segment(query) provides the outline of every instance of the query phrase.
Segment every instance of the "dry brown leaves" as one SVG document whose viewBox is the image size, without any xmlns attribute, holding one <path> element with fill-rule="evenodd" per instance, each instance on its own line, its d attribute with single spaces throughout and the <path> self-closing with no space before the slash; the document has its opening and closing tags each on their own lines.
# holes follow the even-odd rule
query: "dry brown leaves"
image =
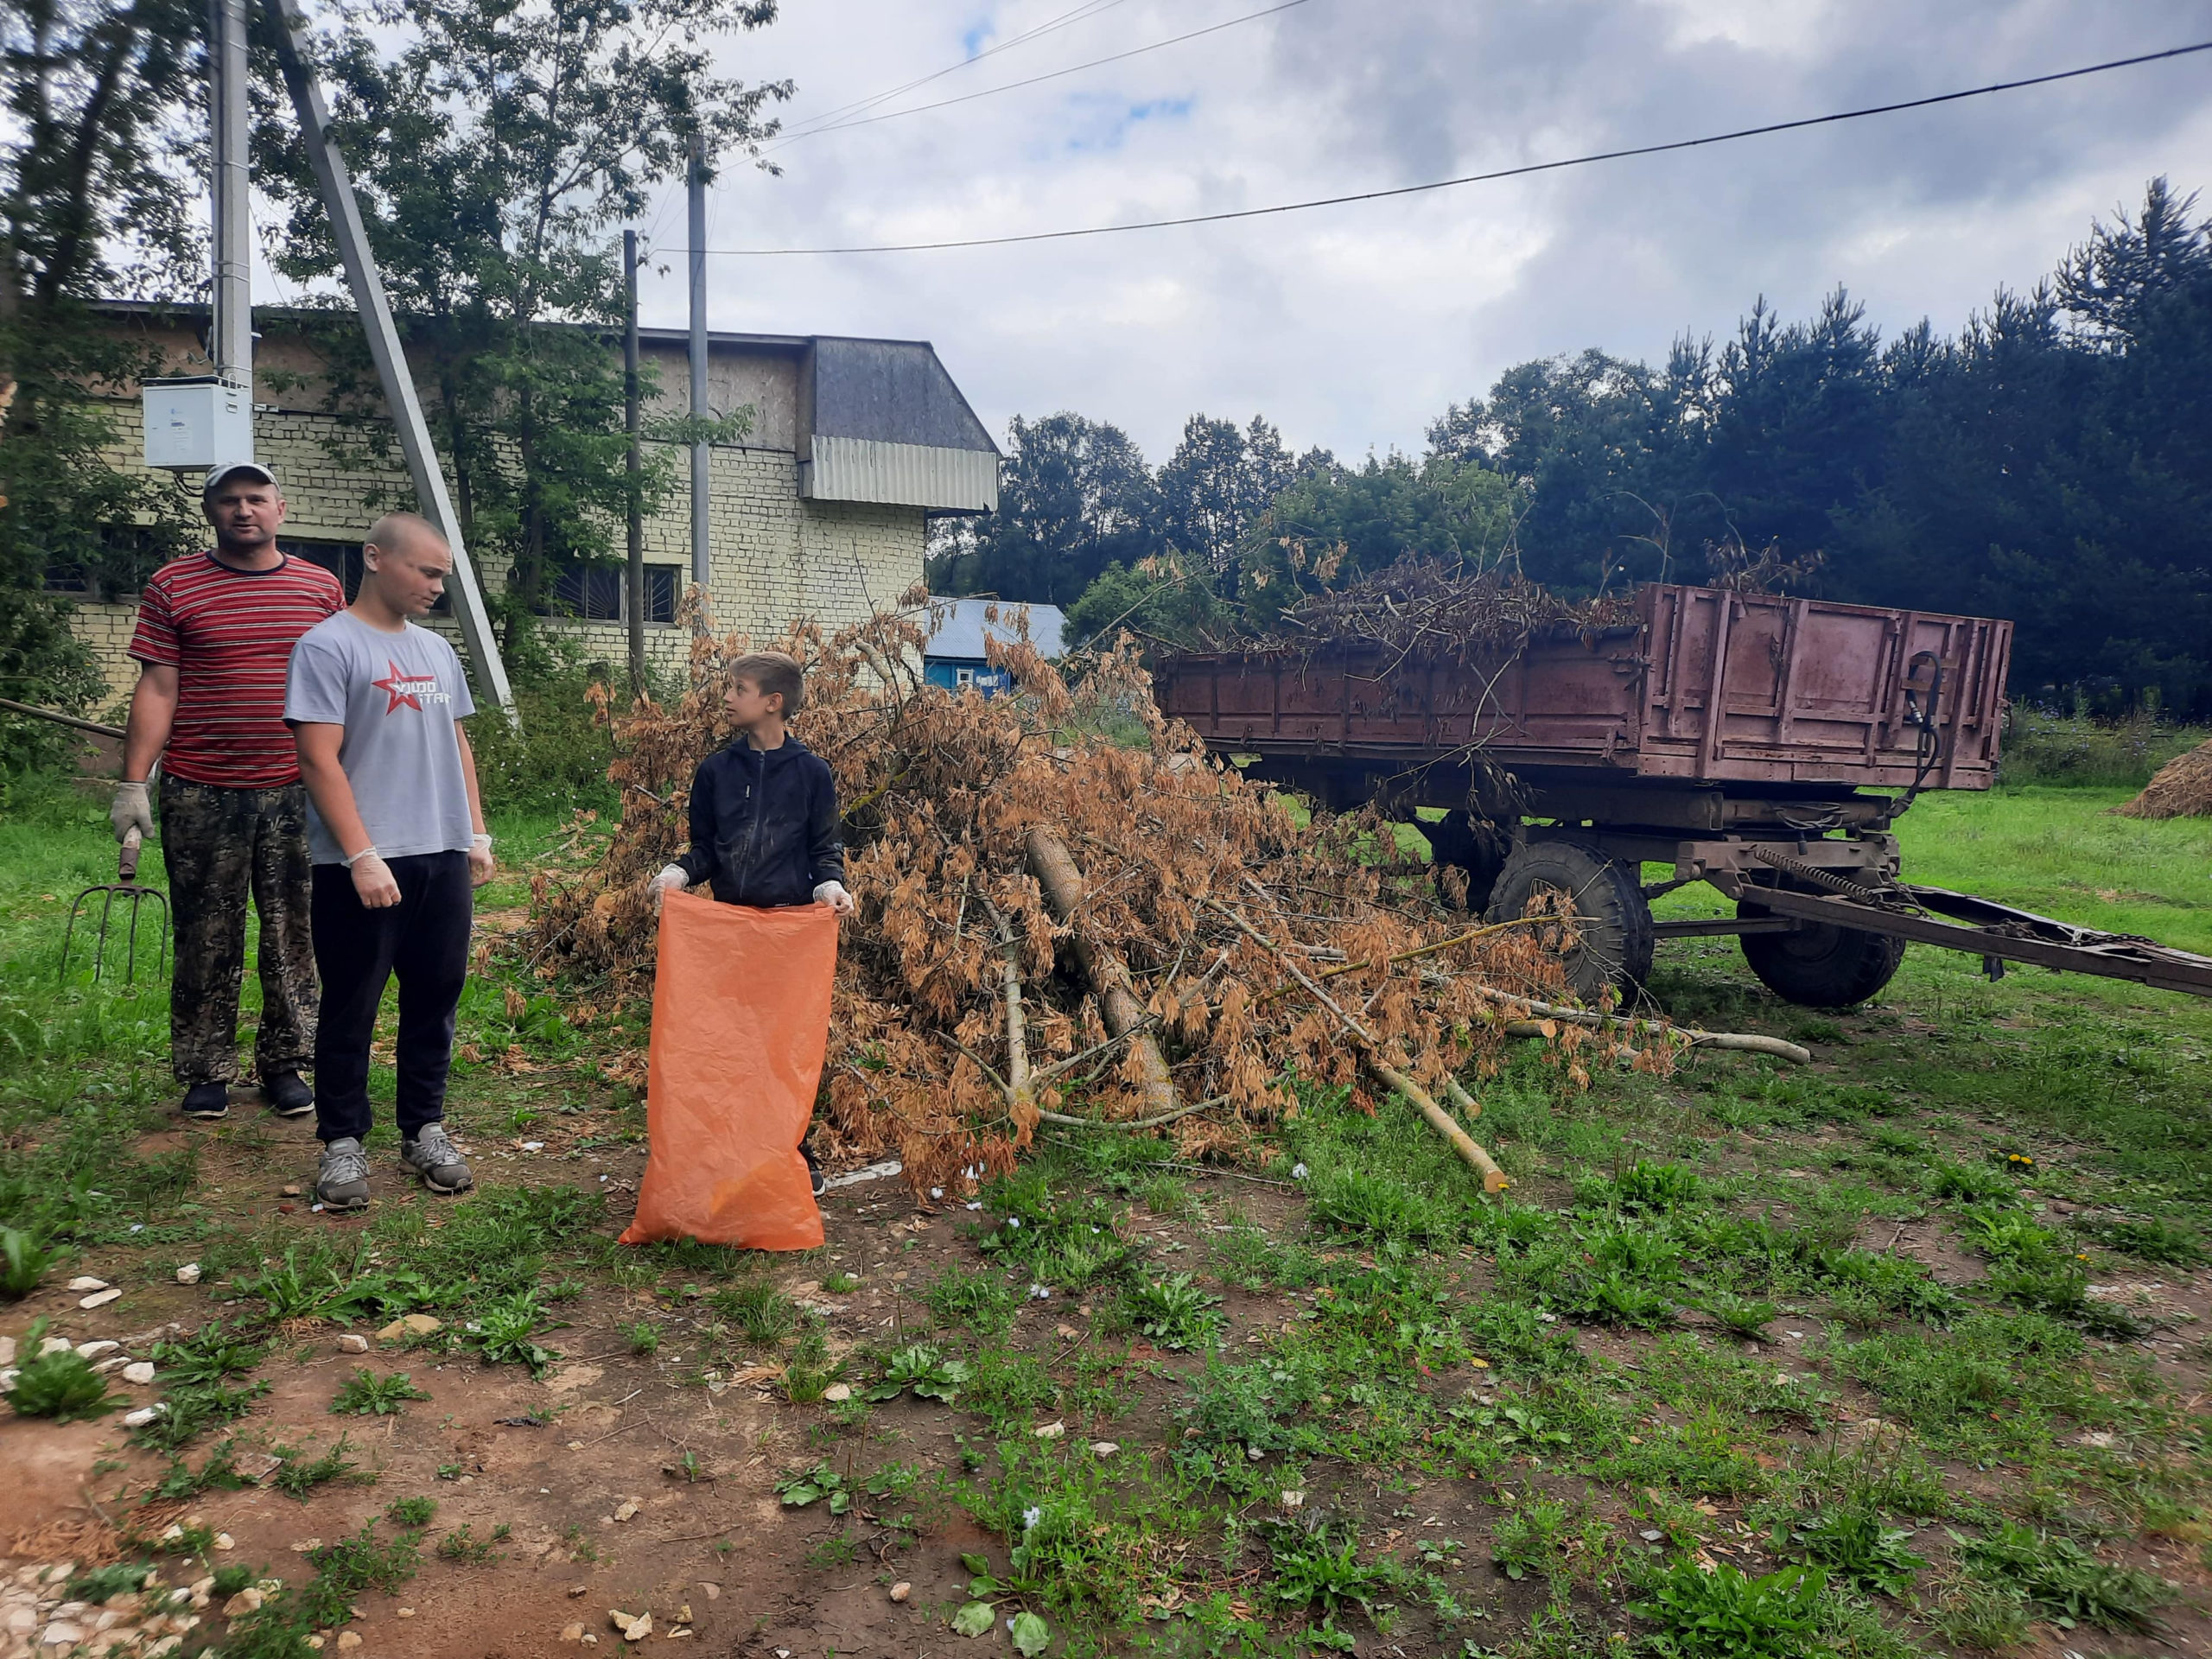
<svg viewBox="0 0 2212 1659">
<path fill-rule="evenodd" d="M 1376 645 L 1402 655 L 1464 663 L 1503 661 L 1532 641 L 1636 624 L 1633 600 L 1627 593 L 1568 601 L 1503 565 L 1481 569 L 1410 556 L 1344 586 L 1310 594 L 1282 614 L 1274 644 L 1292 650 Z"/>
<path fill-rule="evenodd" d="M 957 695 L 921 683 L 920 594 L 904 610 L 830 635 L 808 626 L 776 642 L 809 664 L 806 703 L 794 728 L 836 773 L 858 916 L 844 927 L 820 1113 L 832 1154 L 899 1154 L 917 1191 L 1008 1169 L 1032 1130 L 984 1068 L 1008 1071 L 1002 965 L 991 916 L 1005 916 L 1014 932 L 1031 1057 L 1039 1067 L 1104 1046 L 1039 1096 L 1041 1106 L 1112 1120 L 1139 1115 L 1128 1044 L 1112 1044 L 1070 949 L 1075 930 L 1128 967 L 1184 1101 L 1226 1097 L 1223 1108 L 1183 1119 L 1173 1129 L 1185 1156 L 1236 1147 L 1254 1126 L 1297 1109 L 1293 1077 L 1362 1088 L 1358 1052 L 1283 965 L 1367 964 L 1328 981 L 1328 993 L 1424 1084 L 1471 1065 L 1486 1074 L 1503 1056 L 1504 1014 L 1476 992 L 1478 982 L 1537 997 L 1558 995 L 1557 967 L 1519 930 L 1496 931 L 1402 963 L 1390 960 L 1473 931 L 1420 874 L 1386 874 L 1375 861 L 1397 857 L 1391 825 L 1367 814 L 1302 821 L 1287 801 L 1209 756 L 1189 730 L 1164 721 L 1129 648 L 1048 664 L 1022 639 L 991 650 L 1022 687 L 1020 696 Z M 678 703 L 612 711 L 624 806 L 607 853 L 581 875 L 536 874 L 531 923 L 517 938 L 541 978 L 563 980 L 601 1005 L 650 995 L 657 928 L 647 882 L 684 845 L 686 791 L 699 760 L 731 737 L 720 709 L 725 664 L 754 644 L 741 635 L 717 640 L 695 624 L 690 690 Z M 1085 870 L 1086 898 L 1068 926 L 1054 921 L 1025 864 L 1025 837 L 1039 824 L 1053 830 Z M 1607 1034 L 1566 1026 L 1549 1046 L 1567 1075 L 1581 1080 L 1592 1054 L 1616 1052 Z M 608 1075 L 642 1082 L 642 1055 L 617 1059 Z M 1231 910 L 1268 944 L 1264 949 L 1228 920 Z M 1663 1065 L 1665 1046 L 1652 1044 L 1639 1063 Z"/>
</svg>

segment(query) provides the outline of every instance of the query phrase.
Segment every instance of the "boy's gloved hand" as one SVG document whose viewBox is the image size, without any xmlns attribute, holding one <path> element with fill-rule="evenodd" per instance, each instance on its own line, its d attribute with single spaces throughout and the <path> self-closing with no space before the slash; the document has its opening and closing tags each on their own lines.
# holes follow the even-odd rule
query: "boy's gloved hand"
<svg viewBox="0 0 2212 1659">
<path fill-rule="evenodd" d="M 655 908 L 658 907 L 665 893 L 671 891 L 682 892 L 687 890 L 690 884 L 690 877 L 680 866 L 671 863 L 664 868 L 651 881 L 650 889 Z"/>
<path fill-rule="evenodd" d="M 829 906 L 839 916 L 853 914 L 857 907 L 855 899 L 839 881 L 830 880 L 820 884 L 813 891 L 812 898 L 815 903 Z"/>
</svg>

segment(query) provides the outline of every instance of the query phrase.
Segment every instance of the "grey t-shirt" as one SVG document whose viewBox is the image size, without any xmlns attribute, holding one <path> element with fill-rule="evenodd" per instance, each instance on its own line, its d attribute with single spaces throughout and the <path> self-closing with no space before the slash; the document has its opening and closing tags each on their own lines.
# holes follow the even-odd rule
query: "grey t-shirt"
<svg viewBox="0 0 2212 1659">
<path fill-rule="evenodd" d="M 372 843 L 385 859 L 446 851 L 467 851 L 471 845 L 472 824 L 455 721 L 475 712 L 460 661 L 451 645 L 438 634 L 408 623 L 399 632 L 384 632 L 341 611 L 302 635 L 290 658 L 284 710 L 287 723 L 330 723 L 344 727 L 339 757 Z M 345 854 L 310 803 L 308 816 L 311 858 L 315 864 L 343 863 Z"/>
</svg>

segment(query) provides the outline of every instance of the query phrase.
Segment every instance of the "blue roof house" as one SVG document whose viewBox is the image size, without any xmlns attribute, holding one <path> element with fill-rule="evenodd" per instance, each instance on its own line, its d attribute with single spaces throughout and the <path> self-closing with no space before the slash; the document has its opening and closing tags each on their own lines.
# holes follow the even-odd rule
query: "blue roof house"
<svg viewBox="0 0 2212 1659">
<path fill-rule="evenodd" d="M 987 657 L 987 639 L 1011 640 L 1018 637 L 1018 619 L 1024 609 L 1027 612 L 1029 640 L 1043 658 L 1051 658 L 1062 654 L 1064 615 L 1058 607 L 976 598 L 934 601 L 931 605 L 932 627 L 925 652 L 925 677 L 931 684 L 955 690 L 976 687 L 989 696 L 1012 689 L 1011 677 L 1006 670 L 991 666 Z M 988 622 L 985 613 L 996 606 L 1000 620 Z"/>
</svg>

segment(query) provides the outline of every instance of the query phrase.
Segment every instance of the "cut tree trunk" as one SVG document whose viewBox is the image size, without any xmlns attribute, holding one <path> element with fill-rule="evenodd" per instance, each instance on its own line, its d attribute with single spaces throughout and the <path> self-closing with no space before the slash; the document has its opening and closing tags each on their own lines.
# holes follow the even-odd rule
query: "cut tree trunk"
<svg viewBox="0 0 2212 1659">
<path fill-rule="evenodd" d="M 1147 1027 L 1152 1019 L 1134 992 L 1126 966 L 1113 953 L 1089 940 L 1077 917 L 1084 895 L 1084 876 L 1058 836 L 1041 827 L 1032 830 L 1027 842 L 1027 863 L 1053 916 L 1067 929 L 1070 947 L 1098 1002 L 1106 1029 L 1111 1036 L 1128 1039 L 1141 1073 L 1138 1086 L 1149 1117 L 1177 1112 L 1178 1099 L 1165 1058 Z"/>
</svg>

